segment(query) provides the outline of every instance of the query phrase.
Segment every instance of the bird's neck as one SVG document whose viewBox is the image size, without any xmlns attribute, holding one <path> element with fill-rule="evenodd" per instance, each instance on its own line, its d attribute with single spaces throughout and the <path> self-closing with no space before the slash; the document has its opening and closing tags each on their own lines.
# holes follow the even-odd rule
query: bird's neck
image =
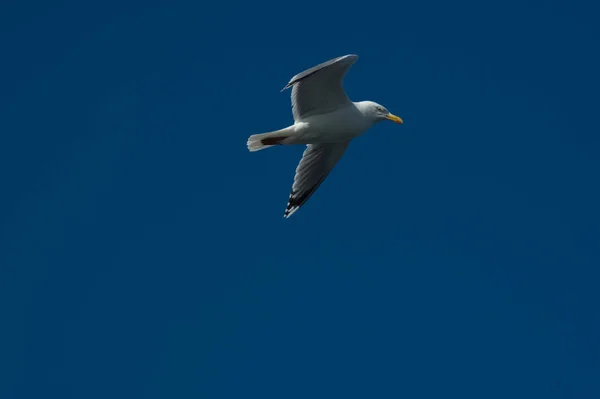
<svg viewBox="0 0 600 399">
<path fill-rule="evenodd" d="M 373 116 L 372 106 L 370 101 L 360 101 L 358 102 L 354 102 L 355 107 L 367 118 L 372 119 L 374 120 L 371 122 L 375 122 L 376 120 Z"/>
</svg>

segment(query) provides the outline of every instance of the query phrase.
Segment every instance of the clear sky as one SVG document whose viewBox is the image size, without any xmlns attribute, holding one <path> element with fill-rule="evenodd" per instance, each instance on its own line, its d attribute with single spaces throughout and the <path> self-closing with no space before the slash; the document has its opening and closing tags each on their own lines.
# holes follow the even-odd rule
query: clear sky
<svg viewBox="0 0 600 399">
<path fill-rule="evenodd" d="M 201 2 L 3 2 L 0 6 L 0 318 L 0 398 L 464 398 L 600 398 L 600 210 L 599 174 L 600 6 L 591 1 L 487 1 Z M 353 142 L 322 188 L 290 219 L 282 218 L 302 146 L 247 152 L 247 136 L 284 127 L 292 122 L 289 92 L 279 93 L 292 75 L 321 62 L 350 52 L 360 55 L 344 84 L 352 100 L 375 100 L 404 119 L 404 126 L 383 122 Z"/>
</svg>

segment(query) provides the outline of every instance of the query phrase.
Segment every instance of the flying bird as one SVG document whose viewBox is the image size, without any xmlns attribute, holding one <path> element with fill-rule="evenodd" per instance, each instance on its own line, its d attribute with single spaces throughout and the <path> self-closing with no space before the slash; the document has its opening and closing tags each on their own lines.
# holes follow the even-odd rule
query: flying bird
<svg viewBox="0 0 600 399">
<path fill-rule="evenodd" d="M 358 55 L 350 54 L 326 61 L 294 76 L 282 90 L 292 88 L 291 97 L 294 124 L 283 129 L 267 133 L 251 135 L 248 139 L 247 144 L 249 151 L 257 151 L 278 145 L 307 145 L 301 160 L 297 167 L 292 188 L 284 215 L 286 219 L 296 212 L 312 195 L 322 183 L 342 156 L 352 139 L 362 134 L 377 122 L 384 120 L 390 120 L 399 124 L 404 123 L 401 118 L 389 112 L 383 105 L 370 101 L 351 102 L 343 87 L 343 80 L 347 71 L 358 59 Z"/>
</svg>

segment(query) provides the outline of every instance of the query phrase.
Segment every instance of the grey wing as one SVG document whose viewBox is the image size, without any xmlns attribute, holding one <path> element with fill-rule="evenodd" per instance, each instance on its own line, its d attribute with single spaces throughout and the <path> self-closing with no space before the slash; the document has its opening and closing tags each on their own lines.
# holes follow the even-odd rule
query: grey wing
<svg viewBox="0 0 600 399">
<path fill-rule="evenodd" d="M 327 61 L 294 76 L 282 91 L 292 86 L 292 93 L 291 97 L 294 120 L 297 120 L 304 116 L 325 113 L 351 103 L 343 88 L 343 79 L 347 71 L 358 59 L 357 55 L 350 54 Z"/>
<path fill-rule="evenodd" d="M 287 218 L 299 209 L 313 194 L 325 179 L 344 153 L 350 141 L 345 142 L 318 144 L 312 144 L 308 145 L 296 170 L 294 181 L 289 199 L 284 215 Z"/>
</svg>

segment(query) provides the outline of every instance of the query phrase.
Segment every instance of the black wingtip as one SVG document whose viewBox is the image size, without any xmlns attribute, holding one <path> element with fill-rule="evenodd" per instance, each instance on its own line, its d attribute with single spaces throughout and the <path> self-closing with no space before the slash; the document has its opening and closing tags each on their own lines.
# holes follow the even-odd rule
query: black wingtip
<svg viewBox="0 0 600 399">
<path fill-rule="evenodd" d="M 284 213 L 284 218 L 288 218 L 295 212 L 299 209 L 299 206 L 295 197 L 297 193 L 293 190 L 290 194 Z"/>
</svg>

